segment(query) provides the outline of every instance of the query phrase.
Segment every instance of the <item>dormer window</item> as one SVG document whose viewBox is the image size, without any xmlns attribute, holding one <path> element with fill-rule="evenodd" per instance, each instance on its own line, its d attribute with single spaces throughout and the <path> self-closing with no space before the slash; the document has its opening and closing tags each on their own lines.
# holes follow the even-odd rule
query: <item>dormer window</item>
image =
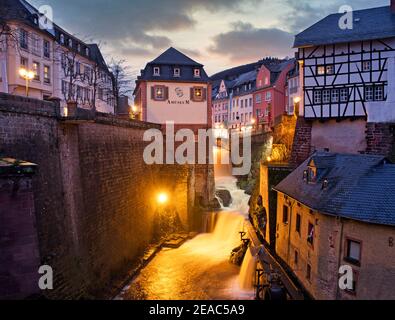
<svg viewBox="0 0 395 320">
<path fill-rule="evenodd" d="M 200 69 L 194 69 L 194 77 L 196 78 L 200 78 L 201 73 L 200 75 Z"/>
<path fill-rule="evenodd" d="M 85 51 L 86 56 L 89 56 L 89 48 L 86 48 Z"/>
<path fill-rule="evenodd" d="M 81 51 L 81 44 L 78 44 L 77 49 L 80 54 Z"/>
<path fill-rule="evenodd" d="M 307 173 L 308 171 L 308 182 L 311 183 L 316 183 L 317 181 L 317 168 L 313 167 L 309 167 Z"/>
<path fill-rule="evenodd" d="M 68 45 L 71 49 L 73 47 L 73 43 L 72 39 L 69 39 L 68 41 Z"/>
<path fill-rule="evenodd" d="M 180 77 L 180 68 L 174 68 L 174 77 Z"/>
<path fill-rule="evenodd" d="M 60 43 L 64 45 L 65 43 L 65 38 L 63 34 L 61 34 L 60 37 Z"/>
<path fill-rule="evenodd" d="M 158 67 L 154 67 L 153 71 L 153 75 L 156 76 L 160 76 L 160 68 Z"/>
</svg>

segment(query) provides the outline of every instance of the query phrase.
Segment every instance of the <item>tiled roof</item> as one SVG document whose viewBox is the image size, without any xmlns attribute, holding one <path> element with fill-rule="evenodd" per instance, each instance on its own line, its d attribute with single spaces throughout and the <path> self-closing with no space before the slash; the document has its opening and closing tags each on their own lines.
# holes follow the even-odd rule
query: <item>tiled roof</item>
<svg viewBox="0 0 395 320">
<path fill-rule="evenodd" d="M 387 162 L 383 156 L 339 154 L 324 152 L 317 152 L 274 188 L 276 190 L 289 196 L 309 207 L 322 213 L 370 223 L 395 226 L 395 165 Z M 304 172 L 310 164 L 314 163 L 319 170 L 320 168 L 317 184 L 307 183 L 304 179 Z M 323 188 L 324 179 L 328 180 L 328 186 Z"/>
<path fill-rule="evenodd" d="M 168 49 L 155 59 L 154 60 L 150 62 L 150 64 L 161 65 L 180 65 L 197 66 L 202 67 L 202 64 L 199 63 L 193 60 L 181 52 L 172 47 Z"/>
<path fill-rule="evenodd" d="M 141 74 L 138 78 L 138 80 L 151 80 L 174 81 L 203 82 L 208 82 L 209 78 L 204 69 L 203 65 L 191 59 L 184 54 L 177 50 L 171 47 L 163 53 L 157 58 L 147 64 L 144 70 L 142 70 Z M 160 67 L 160 76 L 153 76 L 154 67 Z M 174 67 L 180 68 L 180 77 L 174 77 Z M 200 71 L 200 77 L 194 77 L 194 69 L 199 67 Z"/>
<path fill-rule="evenodd" d="M 383 7 L 354 11 L 353 14 L 353 28 L 351 29 L 342 30 L 339 26 L 339 19 L 344 14 L 333 14 L 328 16 L 302 32 L 295 37 L 294 47 L 302 47 L 341 43 L 357 41 L 363 41 L 395 37 L 395 14 L 392 13 L 391 8 L 387 6 Z"/>
</svg>

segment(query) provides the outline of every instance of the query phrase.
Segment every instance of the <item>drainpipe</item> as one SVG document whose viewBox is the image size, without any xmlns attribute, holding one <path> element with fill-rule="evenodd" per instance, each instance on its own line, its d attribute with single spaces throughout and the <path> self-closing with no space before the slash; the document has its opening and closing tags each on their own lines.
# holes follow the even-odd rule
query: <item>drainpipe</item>
<svg viewBox="0 0 395 320">
<path fill-rule="evenodd" d="M 339 248 L 338 265 L 337 270 L 340 270 L 341 263 L 342 257 L 343 238 L 344 234 L 344 224 L 342 218 L 339 218 L 340 224 L 341 222 L 340 239 Z M 336 283 L 336 300 L 338 300 L 340 299 L 340 295 L 339 288 L 340 290 L 338 283 Z M 338 279 L 338 272 L 337 275 L 336 279 Z"/>
</svg>

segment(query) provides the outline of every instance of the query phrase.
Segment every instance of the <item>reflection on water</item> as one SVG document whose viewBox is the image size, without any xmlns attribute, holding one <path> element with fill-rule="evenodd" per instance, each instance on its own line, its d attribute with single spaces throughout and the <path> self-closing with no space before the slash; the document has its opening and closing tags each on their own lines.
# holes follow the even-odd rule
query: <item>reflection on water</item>
<svg viewBox="0 0 395 320">
<path fill-rule="evenodd" d="M 215 227 L 212 233 L 202 234 L 187 242 L 181 247 L 177 249 L 163 249 L 123 292 L 118 298 L 125 299 L 172 300 L 184 299 L 189 300 L 230 300 L 253 299 L 253 290 L 249 286 L 247 290 L 241 290 L 239 278 L 240 268 L 228 262 L 231 251 L 241 243 L 239 232 L 243 230 L 248 210 L 248 196 L 236 187 L 236 179 L 226 174 L 226 168 L 221 168 L 220 174 L 216 165 L 216 178 L 217 188 L 224 188 L 230 191 L 233 201 L 231 206 L 218 213 Z"/>
</svg>

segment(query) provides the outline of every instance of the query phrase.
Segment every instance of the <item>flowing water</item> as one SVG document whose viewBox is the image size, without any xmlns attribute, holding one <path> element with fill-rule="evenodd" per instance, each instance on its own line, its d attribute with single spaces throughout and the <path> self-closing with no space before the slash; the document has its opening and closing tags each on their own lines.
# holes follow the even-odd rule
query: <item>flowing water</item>
<svg viewBox="0 0 395 320">
<path fill-rule="evenodd" d="M 236 179 L 229 175 L 229 168 L 225 166 L 216 166 L 216 188 L 229 190 L 233 200 L 231 206 L 222 210 L 214 216 L 210 216 L 207 220 L 207 230 L 211 231 L 209 226 L 216 224 L 212 232 L 202 234 L 187 242 L 178 249 L 163 249 L 122 292 L 117 299 L 180 300 L 228 300 L 253 299 L 253 288 L 245 283 L 252 283 L 253 269 L 249 279 L 246 274 L 251 270 L 253 264 L 248 257 L 244 262 L 241 272 L 242 277 L 240 277 L 240 268 L 229 263 L 229 257 L 232 250 L 241 244 L 239 232 L 244 230 L 244 222 L 247 217 L 249 196 L 237 188 Z"/>
</svg>

